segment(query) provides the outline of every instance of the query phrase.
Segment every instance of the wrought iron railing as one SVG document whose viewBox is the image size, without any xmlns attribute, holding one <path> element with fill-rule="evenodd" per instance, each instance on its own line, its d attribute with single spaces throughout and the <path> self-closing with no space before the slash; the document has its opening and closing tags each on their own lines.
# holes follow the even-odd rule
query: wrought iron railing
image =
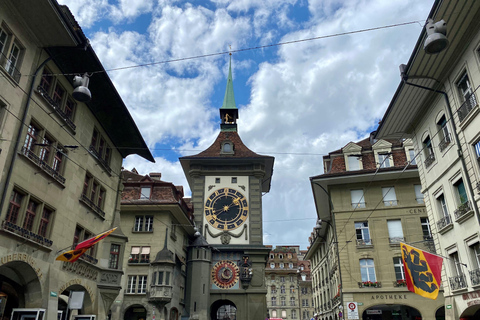
<svg viewBox="0 0 480 320">
<path fill-rule="evenodd" d="M 449 132 L 441 141 L 439 144 L 439 148 L 441 152 L 442 151 L 445 150 L 448 145 L 452 142 L 451 135 Z"/>
<path fill-rule="evenodd" d="M 458 219 L 460 218 L 469 212 L 473 210 L 472 206 L 470 201 L 467 201 L 458 207 L 454 212 L 455 218 Z"/>
<path fill-rule="evenodd" d="M 71 118 L 64 112 L 58 104 L 58 103 L 53 100 L 48 93 L 42 86 L 37 86 L 37 90 L 48 103 L 54 110 L 65 122 L 74 132 L 76 130 L 76 126 L 73 122 Z"/>
<path fill-rule="evenodd" d="M 91 145 L 90 144 L 89 150 L 90 152 L 96 159 L 104 168 L 104 169 L 108 171 L 108 173 L 111 173 L 112 170 L 109 165 L 102 157 L 95 148 L 95 146 Z"/>
<path fill-rule="evenodd" d="M 473 286 L 480 285 L 480 269 L 477 269 L 469 271 L 470 279 Z"/>
<path fill-rule="evenodd" d="M 91 209 L 102 217 L 104 218 L 105 216 L 105 212 L 99 207 L 90 199 L 84 194 L 81 194 L 81 196 L 80 200 L 91 208 Z"/>
<path fill-rule="evenodd" d="M 424 164 L 427 169 L 435 160 L 435 155 L 432 153 L 428 155 L 424 161 Z"/>
<path fill-rule="evenodd" d="M 25 148 L 27 147 L 22 147 L 21 153 L 24 155 L 37 165 L 40 168 L 56 180 L 62 184 L 65 184 L 66 179 L 61 175 L 60 176 L 59 172 L 54 169 L 44 161 L 39 158 L 32 150 Z"/>
<path fill-rule="evenodd" d="M 356 241 L 356 245 L 359 246 L 368 246 L 373 244 L 372 240 L 371 238 L 367 240 L 363 239 L 357 239 Z"/>
<path fill-rule="evenodd" d="M 401 242 L 405 242 L 405 238 L 403 237 L 390 237 L 389 239 L 389 243 L 392 244 L 397 244 Z"/>
<path fill-rule="evenodd" d="M 462 289 L 467 287 L 466 278 L 464 274 L 461 274 L 461 275 L 450 277 L 449 280 L 451 290 L 457 290 Z"/>
<path fill-rule="evenodd" d="M 383 201 L 385 206 L 397 206 L 398 204 L 398 200 L 385 200 Z"/>
<path fill-rule="evenodd" d="M 464 120 L 477 104 L 474 94 L 470 94 L 465 97 L 465 100 L 457 111 L 459 118 L 460 122 Z"/>
<path fill-rule="evenodd" d="M 41 245 L 49 247 L 53 245 L 53 241 L 35 233 L 29 230 L 19 226 L 11 222 L 4 220 L 1 224 L 1 228 L 4 230 L 9 231 L 18 235 L 26 239 L 28 239 L 37 243 Z"/>
<path fill-rule="evenodd" d="M 352 203 L 352 207 L 353 209 L 360 208 L 365 208 L 366 206 L 366 202 L 359 202 L 355 203 Z"/>
<path fill-rule="evenodd" d="M 438 229 L 440 230 L 451 224 L 452 224 L 451 218 L 450 215 L 447 215 L 442 218 L 438 220 L 437 225 Z"/>
</svg>

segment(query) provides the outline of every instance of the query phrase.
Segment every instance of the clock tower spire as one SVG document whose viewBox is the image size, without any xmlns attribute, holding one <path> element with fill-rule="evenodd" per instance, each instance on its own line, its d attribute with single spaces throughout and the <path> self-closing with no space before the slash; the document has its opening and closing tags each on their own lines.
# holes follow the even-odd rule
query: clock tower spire
<svg viewBox="0 0 480 320">
<path fill-rule="evenodd" d="M 233 88 L 232 72 L 231 67 L 231 54 L 230 52 L 229 71 L 226 89 L 222 107 L 220 108 L 221 128 L 222 131 L 237 131 L 237 126 L 236 121 L 238 118 L 238 110 L 236 106 Z"/>
</svg>

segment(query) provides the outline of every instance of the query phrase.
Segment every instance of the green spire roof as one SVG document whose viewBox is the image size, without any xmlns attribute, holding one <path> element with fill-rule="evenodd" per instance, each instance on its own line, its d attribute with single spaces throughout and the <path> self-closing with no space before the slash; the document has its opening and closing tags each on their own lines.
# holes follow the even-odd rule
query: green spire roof
<svg viewBox="0 0 480 320">
<path fill-rule="evenodd" d="M 228 76 L 227 85 L 226 89 L 223 103 L 221 108 L 219 109 L 237 109 L 234 96 L 233 85 L 232 77 L 231 64 L 231 53 L 230 55 L 229 74 Z"/>
</svg>

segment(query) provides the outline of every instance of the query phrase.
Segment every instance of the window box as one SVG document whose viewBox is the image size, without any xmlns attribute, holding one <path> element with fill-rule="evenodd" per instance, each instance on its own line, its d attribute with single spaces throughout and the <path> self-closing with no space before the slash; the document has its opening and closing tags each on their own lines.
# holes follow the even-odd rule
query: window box
<svg viewBox="0 0 480 320">
<path fill-rule="evenodd" d="M 454 212 L 455 218 L 457 222 L 462 222 L 473 216 L 473 212 L 474 214 L 470 201 L 467 201 L 459 206 Z"/>
<path fill-rule="evenodd" d="M 381 288 L 381 282 L 375 282 L 368 281 L 364 282 L 358 282 L 358 284 L 359 288 L 368 287 Z"/>
<path fill-rule="evenodd" d="M 406 280 L 398 280 L 393 282 L 394 287 L 407 287 L 407 283 Z"/>
<path fill-rule="evenodd" d="M 442 234 L 448 231 L 453 228 L 453 224 L 450 215 L 447 215 L 437 221 L 437 226 L 439 230 L 440 233 Z"/>
</svg>

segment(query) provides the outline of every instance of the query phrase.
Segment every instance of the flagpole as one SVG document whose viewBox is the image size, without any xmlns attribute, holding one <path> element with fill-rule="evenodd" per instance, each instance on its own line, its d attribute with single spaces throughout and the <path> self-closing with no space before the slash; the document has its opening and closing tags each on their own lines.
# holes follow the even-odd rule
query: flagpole
<svg viewBox="0 0 480 320">
<path fill-rule="evenodd" d="M 407 245 L 415 249 L 425 252 L 429 253 L 429 254 L 437 256 L 445 259 L 452 260 L 456 263 L 457 263 L 466 267 L 468 269 L 467 264 L 455 261 L 453 258 L 448 257 L 444 256 L 434 253 L 429 252 L 413 246 L 407 243 L 403 243 L 403 244 Z M 414 243 L 419 243 L 417 242 L 411 242 Z M 401 241 L 400 244 L 402 244 L 402 243 Z M 420 241 L 423 242 L 425 241 Z"/>
</svg>

